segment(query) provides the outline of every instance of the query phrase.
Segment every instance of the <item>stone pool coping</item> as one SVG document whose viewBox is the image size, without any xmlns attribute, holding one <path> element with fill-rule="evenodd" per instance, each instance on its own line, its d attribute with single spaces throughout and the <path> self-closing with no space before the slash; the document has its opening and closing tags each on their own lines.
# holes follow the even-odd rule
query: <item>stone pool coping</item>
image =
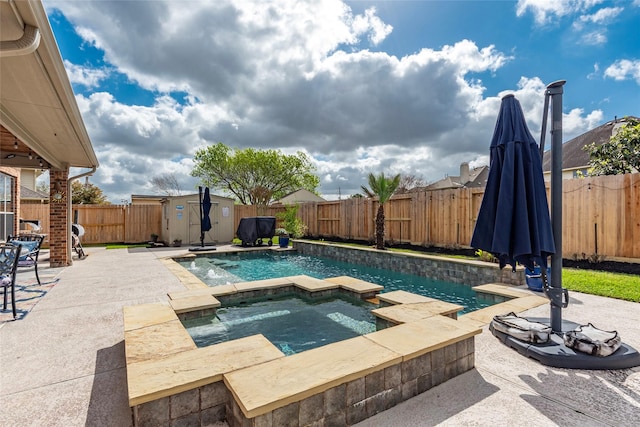
<svg viewBox="0 0 640 427">
<path fill-rule="evenodd" d="M 169 294 L 169 304 L 148 304 L 124 307 L 125 347 L 130 407 L 136 406 L 219 381 L 224 381 L 246 417 L 252 417 L 301 399 L 313 390 L 317 392 L 341 381 L 364 375 L 371 370 L 382 370 L 386 363 L 413 358 L 459 340 L 481 333 L 481 328 L 496 315 L 511 311 L 519 312 L 549 302 L 544 298 L 533 295 L 529 292 L 515 290 L 509 285 L 493 284 L 476 287 L 478 291 L 513 299 L 460 317 L 458 321 L 443 317 L 419 296 L 402 291 L 379 294 L 382 300 L 394 304 L 406 304 L 408 314 L 398 314 L 395 323 L 405 323 L 401 325 L 287 357 L 261 335 L 257 335 L 204 348 L 198 348 L 179 321 L 178 314 L 216 307 L 216 297 L 242 291 L 273 288 L 293 283 L 307 290 L 324 290 L 344 287 L 359 293 L 378 292 L 382 287 L 346 277 L 323 280 L 302 276 L 274 279 L 209 288 L 172 260 L 164 260 L 166 266 L 176 274 L 188 290 Z M 274 383 L 270 393 L 257 394 L 254 383 L 260 375 L 265 378 L 273 378 L 272 368 L 284 367 L 289 371 L 298 373 L 292 379 L 289 375 Z M 366 357 L 357 357 L 341 348 L 353 346 L 369 354 L 394 354 L 377 360 L 375 369 Z M 321 380 L 309 374 L 308 366 L 323 366 Z M 414 344 L 417 333 L 435 338 L 420 342 L 421 349 Z M 414 314 L 422 311 L 415 321 Z"/>
</svg>

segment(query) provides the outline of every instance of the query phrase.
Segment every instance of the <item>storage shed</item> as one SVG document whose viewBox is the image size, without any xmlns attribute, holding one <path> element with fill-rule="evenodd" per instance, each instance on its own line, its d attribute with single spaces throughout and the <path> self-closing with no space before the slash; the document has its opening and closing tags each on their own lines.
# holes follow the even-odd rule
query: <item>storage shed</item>
<svg viewBox="0 0 640 427">
<path fill-rule="evenodd" d="M 176 240 L 181 240 L 183 245 L 200 245 L 200 208 L 199 197 L 197 193 L 188 195 L 166 197 L 162 202 L 162 228 L 159 239 L 170 245 Z M 209 214 L 212 227 L 205 235 L 204 244 L 228 243 L 232 241 L 234 236 L 234 200 L 229 198 L 211 195 L 211 209 Z"/>
</svg>

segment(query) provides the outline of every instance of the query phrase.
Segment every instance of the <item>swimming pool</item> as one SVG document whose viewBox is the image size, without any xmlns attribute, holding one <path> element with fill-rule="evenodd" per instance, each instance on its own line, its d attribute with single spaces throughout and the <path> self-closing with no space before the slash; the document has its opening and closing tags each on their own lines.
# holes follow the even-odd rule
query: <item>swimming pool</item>
<svg viewBox="0 0 640 427">
<path fill-rule="evenodd" d="M 493 302 L 472 290 L 470 286 L 432 279 L 425 277 L 338 261 L 327 258 L 300 254 L 293 252 L 280 252 L 265 250 L 222 254 L 211 256 L 202 256 L 190 259 L 177 260 L 180 264 L 210 286 L 290 276 L 305 275 L 321 279 L 338 276 L 349 276 L 384 286 L 384 292 L 401 290 L 461 305 L 464 307 L 462 314 L 492 305 Z"/>
<path fill-rule="evenodd" d="M 370 312 L 374 305 L 364 302 L 335 297 L 312 300 L 293 295 L 284 295 L 273 299 L 217 309 L 216 315 L 183 321 L 184 326 L 198 347 L 202 347 L 249 336 L 260 333 L 285 354 L 289 355 L 376 331 L 375 316 Z"/>
</svg>

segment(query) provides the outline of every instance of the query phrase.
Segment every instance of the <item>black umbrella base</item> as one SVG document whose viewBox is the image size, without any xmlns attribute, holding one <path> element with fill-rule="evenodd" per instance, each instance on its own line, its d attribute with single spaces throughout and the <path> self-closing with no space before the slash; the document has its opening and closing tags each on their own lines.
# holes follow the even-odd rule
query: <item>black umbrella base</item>
<svg viewBox="0 0 640 427">
<path fill-rule="evenodd" d="M 193 247 L 189 248 L 189 251 L 192 252 L 196 252 L 215 251 L 217 247 L 213 246 L 195 246 L 197 247 Z"/>
<path fill-rule="evenodd" d="M 605 357 L 593 356 L 579 352 L 565 346 L 563 337 L 555 333 L 550 334 L 550 342 L 543 344 L 535 344 L 522 341 L 496 330 L 490 325 L 490 331 L 506 345 L 516 350 L 521 354 L 548 366 L 561 368 L 595 370 L 602 370 L 625 369 L 640 366 L 640 353 L 632 347 L 622 343 L 619 349 L 614 353 Z M 575 330 L 579 325 L 573 322 L 563 321 L 562 326 L 563 331 Z M 535 318 L 528 319 L 549 325 L 549 319 Z"/>
</svg>

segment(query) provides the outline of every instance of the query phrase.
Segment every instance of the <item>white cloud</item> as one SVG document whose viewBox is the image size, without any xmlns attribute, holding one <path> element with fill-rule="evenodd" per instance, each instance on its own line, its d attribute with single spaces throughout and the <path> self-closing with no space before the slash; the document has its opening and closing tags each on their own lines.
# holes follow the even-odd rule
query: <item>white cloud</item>
<svg viewBox="0 0 640 427">
<path fill-rule="evenodd" d="M 549 24 L 565 17 L 571 17 L 575 15 L 579 15 L 577 19 L 574 23 L 574 28 L 578 29 L 582 29 L 585 23 L 603 25 L 607 25 L 622 12 L 624 8 L 620 7 L 605 7 L 592 11 L 597 6 L 604 2 L 604 0 L 563 0 L 559 1 L 547 0 L 519 0 L 516 7 L 516 15 L 520 17 L 529 12 L 533 13 L 535 24 L 542 25 Z"/>
<path fill-rule="evenodd" d="M 366 10 L 364 15 L 357 15 L 353 21 L 353 27 L 357 34 L 368 34 L 368 38 L 374 46 L 382 42 L 391 32 L 393 28 L 392 26 L 384 23 L 380 18 L 375 15 L 377 9 L 371 8 Z"/>
<path fill-rule="evenodd" d="M 603 8 L 592 14 L 586 15 L 582 15 L 578 20 L 584 23 L 599 24 L 604 25 L 608 24 L 622 12 L 625 9 L 621 7 L 606 7 L 608 8 Z"/>
<path fill-rule="evenodd" d="M 390 32 L 392 27 L 383 23 L 375 14 L 375 9 L 369 9 L 362 15 L 353 15 L 349 7 L 340 0 L 298 1 L 293 7 L 289 0 L 273 0 L 269 2 L 254 0 L 208 2 L 132 2 L 124 6 L 122 2 L 69 2 L 51 1 L 50 6 L 58 8 L 73 21 L 81 21 L 79 32 L 86 42 L 105 50 L 105 59 L 146 89 L 164 91 L 204 92 L 217 99 L 231 95 L 229 88 L 238 84 L 265 81 L 280 81 L 292 71 L 310 71 L 328 55 L 342 46 L 358 45 L 360 36 L 367 36 L 373 44 L 379 44 Z"/>
<path fill-rule="evenodd" d="M 64 60 L 64 65 L 70 80 L 71 84 L 78 84 L 86 87 L 87 88 L 95 88 L 110 75 L 106 70 L 80 66 L 72 63 L 67 60 Z"/>
<path fill-rule="evenodd" d="M 563 115 L 563 140 L 567 141 L 581 134 L 602 124 L 605 119 L 601 110 L 595 110 L 589 113 L 585 117 L 585 113 L 584 109 L 579 108 L 575 108 Z"/>
<path fill-rule="evenodd" d="M 619 81 L 630 79 L 634 79 L 640 86 L 640 60 L 631 60 L 623 59 L 615 62 L 606 69 L 604 73 L 605 77 L 609 77 Z"/>
<path fill-rule="evenodd" d="M 562 20 L 573 20 L 571 26 L 576 44 L 591 46 L 604 45 L 608 40 L 608 28 L 625 9 L 619 6 L 613 7 L 601 7 L 602 0 L 583 0 L 561 1 L 537 0 L 519 0 L 516 9 L 517 16 L 522 16 L 528 12 L 533 14 L 535 23 L 539 26 L 544 26 L 550 24 L 557 24 Z"/>
<path fill-rule="evenodd" d="M 607 7 L 597 10 L 595 13 L 582 15 L 575 21 L 572 26 L 573 30 L 579 33 L 584 32 L 583 34 L 579 34 L 578 38 L 581 44 L 588 45 L 604 45 L 607 41 L 608 26 L 623 12 L 624 8 L 620 7 Z"/>
<path fill-rule="evenodd" d="M 580 41 L 582 44 L 589 45 L 601 45 L 607 43 L 607 37 L 605 32 L 599 31 L 592 31 L 582 35 Z"/>
<path fill-rule="evenodd" d="M 76 97 L 101 165 L 95 177 L 112 199 L 119 200 L 133 193 L 153 192 L 148 180 L 164 172 L 175 172 L 186 188 L 192 189 L 196 182 L 189 176 L 192 156 L 198 148 L 218 141 L 234 147 L 279 148 L 286 152 L 304 151 L 313 159 L 322 182 L 321 193 L 345 196 L 359 191 L 369 172 L 411 173 L 431 182 L 448 174 L 457 174 L 462 161 L 478 166 L 485 162 L 502 94 L 488 93 L 478 76 L 497 73 L 514 59 L 492 45 L 480 46 L 467 39 L 435 49 L 425 48 L 405 57 L 367 50 L 365 44 L 378 45 L 393 31 L 371 8 L 356 16 L 341 0 L 275 1 L 221 0 L 214 2 L 54 2 L 66 16 L 80 27 L 87 42 L 105 50 L 106 61 L 118 72 L 145 88 L 165 93 L 177 89 L 189 94 L 183 104 L 168 96 L 158 96 L 152 106 L 125 105 L 111 94 L 100 91 Z M 539 78 L 522 77 L 512 90 L 521 103 L 533 134 L 539 133 L 545 86 Z M 569 114 L 572 131 L 591 124 L 591 113 L 573 109 Z"/>
<path fill-rule="evenodd" d="M 517 16 L 521 16 L 529 11 L 534 15 L 534 19 L 537 24 L 541 25 L 549 23 L 555 19 L 574 14 L 575 13 L 586 10 L 602 2 L 604 0 L 576 0 L 568 1 L 538 0 L 519 0 L 516 7 L 516 12 Z"/>
<path fill-rule="evenodd" d="M 599 63 L 595 63 L 593 66 L 594 71 L 593 72 L 588 74 L 587 77 L 587 79 L 592 80 L 599 77 L 600 69 Z"/>
</svg>

